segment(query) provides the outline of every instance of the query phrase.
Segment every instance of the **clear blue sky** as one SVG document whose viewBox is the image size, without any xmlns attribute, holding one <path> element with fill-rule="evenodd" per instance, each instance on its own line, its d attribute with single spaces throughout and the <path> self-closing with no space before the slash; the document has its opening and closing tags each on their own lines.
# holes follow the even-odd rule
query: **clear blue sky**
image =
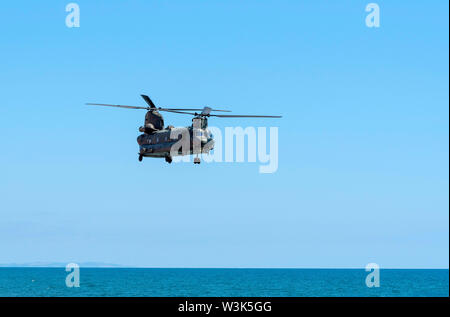
<svg viewBox="0 0 450 317">
<path fill-rule="evenodd" d="M 448 267 L 449 229 L 449 90 L 448 2 L 444 1 L 377 1 L 381 10 L 381 27 L 373 30 L 365 26 L 365 6 L 371 1 L 129 1 L 79 1 L 82 27 L 70 29 L 65 26 L 65 7 L 70 1 L 10 1 L 0 4 L 0 149 L 0 263 L 42 261 L 99 261 L 130 265 L 165 267 L 363 267 L 371 261 L 383 267 Z M 148 93 L 158 105 L 221 105 L 240 113 L 282 114 L 283 120 L 210 120 L 215 126 L 279 126 L 279 168 L 275 174 L 259 174 L 255 163 L 179 164 L 168 165 L 164 160 L 148 159 L 138 163 L 137 128 L 142 124 L 144 112 L 82 106 L 86 101 L 141 105 L 140 93 Z M 166 114 L 166 122 L 180 127 L 191 121 L 189 117 Z"/>
</svg>

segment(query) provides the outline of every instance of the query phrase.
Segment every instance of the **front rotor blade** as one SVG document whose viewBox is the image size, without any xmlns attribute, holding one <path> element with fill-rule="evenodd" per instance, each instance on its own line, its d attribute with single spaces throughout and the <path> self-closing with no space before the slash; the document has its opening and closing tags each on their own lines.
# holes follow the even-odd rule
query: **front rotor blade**
<svg viewBox="0 0 450 317">
<path fill-rule="evenodd" d="M 145 95 L 141 95 L 141 96 L 150 107 L 151 108 L 156 108 L 156 107 L 152 101 L 149 97 L 150 96 Z"/>
<path fill-rule="evenodd" d="M 148 110 L 149 108 L 150 107 L 133 106 L 121 105 L 103 104 L 90 103 L 86 103 L 86 105 L 104 106 L 115 107 L 123 108 L 134 109 L 143 109 Z"/>
<path fill-rule="evenodd" d="M 157 110 L 162 111 L 164 111 L 174 113 L 187 114 L 196 116 L 197 115 L 199 114 L 195 113 L 187 112 L 175 110 L 164 109 L 162 108 Z"/>
</svg>

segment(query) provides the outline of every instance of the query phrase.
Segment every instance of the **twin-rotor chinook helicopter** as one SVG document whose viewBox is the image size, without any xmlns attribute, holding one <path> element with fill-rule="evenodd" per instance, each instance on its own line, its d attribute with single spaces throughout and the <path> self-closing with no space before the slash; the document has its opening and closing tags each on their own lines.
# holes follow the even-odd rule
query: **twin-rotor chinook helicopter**
<svg viewBox="0 0 450 317">
<path fill-rule="evenodd" d="M 198 155 L 194 158 L 194 164 L 200 164 L 199 153 L 208 153 L 213 149 L 214 143 L 213 135 L 208 129 L 207 117 L 232 118 L 248 118 L 252 117 L 263 118 L 281 118 L 281 116 L 247 115 L 233 115 L 213 114 L 210 112 L 232 112 L 227 110 L 213 109 L 209 107 L 204 107 L 203 109 L 187 108 L 167 108 L 157 107 L 147 95 L 140 95 L 148 105 L 147 107 L 139 106 L 135 106 L 104 104 L 87 103 L 87 105 L 106 106 L 133 109 L 142 109 L 147 110 L 144 125 L 139 128 L 139 131 L 144 133 L 138 136 L 137 141 L 139 145 L 139 161 L 142 161 L 143 157 L 164 157 L 167 163 L 172 163 L 172 156 L 189 155 L 194 154 Z M 193 115 L 192 125 L 184 128 L 176 128 L 170 125 L 164 128 L 164 121 L 163 117 L 159 112 L 162 111 L 173 113 Z M 189 133 L 189 150 L 185 151 L 179 150 L 175 152 L 171 150 L 173 145 L 181 139 L 183 133 Z M 187 111 L 201 111 L 200 113 Z"/>
</svg>

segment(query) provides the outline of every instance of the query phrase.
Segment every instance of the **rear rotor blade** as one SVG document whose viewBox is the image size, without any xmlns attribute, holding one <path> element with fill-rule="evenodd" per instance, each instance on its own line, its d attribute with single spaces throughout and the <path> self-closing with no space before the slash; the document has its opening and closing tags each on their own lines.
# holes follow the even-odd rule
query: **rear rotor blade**
<svg viewBox="0 0 450 317">
<path fill-rule="evenodd" d="M 148 110 L 149 108 L 150 107 L 133 106 L 121 105 L 103 104 L 90 103 L 86 103 L 86 105 L 104 106 L 115 107 L 123 108 L 134 109 L 143 109 Z"/>
<path fill-rule="evenodd" d="M 164 110 L 187 111 L 202 111 L 205 109 L 203 108 L 163 108 L 159 107 L 158 110 Z M 209 111 L 226 112 L 232 112 L 229 110 L 212 109 Z"/>
<path fill-rule="evenodd" d="M 280 118 L 283 116 L 276 116 L 256 115 L 223 115 L 209 114 L 195 113 L 180 111 L 174 110 L 162 109 L 160 110 L 174 113 L 187 114 L 197 116 L 202 116 L 209 117 L 211 116 L 215 117 L 230 118 Z"/>
<path fill-rule="evenodd" d="M 208 116 L 212 110 L 210 107 L 204 107 L 204 108 L 201 113 L 202 116 Z"/>
<path fill-rule="evenodd" d="M 257 115 L 220 115 L 210 114 L 207 116 L 221 117 L 238 118 L 251 118 L 249 117 L 258 118 L 280 118 L 283 116 L 275 116 Z"/>
</svg>

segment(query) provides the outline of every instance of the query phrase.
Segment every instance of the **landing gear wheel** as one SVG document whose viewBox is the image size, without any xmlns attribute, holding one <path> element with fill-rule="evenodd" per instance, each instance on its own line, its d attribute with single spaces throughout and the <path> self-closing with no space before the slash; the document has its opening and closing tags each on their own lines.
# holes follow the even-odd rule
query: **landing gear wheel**
<svg viewBox="0 0 450 317">
<path fill-rule="evenodd" d="M 140 163 L 141 161 L 142 163 L 143 158 L 142 154 L 141 156 L 140 154 L 138 159 Z"/>
<path fill-rule="evenodd" d="M 172 161 L 172 160 L 171 156 L 166 156 L 165 159 L 166 162 L 170 164 Z"/>
<path fill-rule="evenodd" d="M 195 159 L 194 157 L 194 164 L 200 164 L 201 161 L 200 158 L 196 157 Z"/>
</svg>

